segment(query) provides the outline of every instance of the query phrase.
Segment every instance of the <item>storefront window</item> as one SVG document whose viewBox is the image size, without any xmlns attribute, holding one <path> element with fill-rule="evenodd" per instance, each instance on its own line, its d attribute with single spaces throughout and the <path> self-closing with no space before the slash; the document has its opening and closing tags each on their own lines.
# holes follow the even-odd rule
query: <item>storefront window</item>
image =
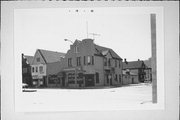
<svg viewBox="0 0 180 120">
<path fill-rule="evenodd" d="M 68 76 L 68 83 L 71 84 L 75 84 L 75 73 L 69 73 Z"/>
<path fill-rule="evenodd" d="M 50 76 L 49 79 L 49 84 L 60 84 L 60 82 L 57 76 Z"/>
<path fill-rule="evenodd" d="M 115 80 L 117 81 L 118 80 L 117 75 L 116 73 Z"/>
</svg>

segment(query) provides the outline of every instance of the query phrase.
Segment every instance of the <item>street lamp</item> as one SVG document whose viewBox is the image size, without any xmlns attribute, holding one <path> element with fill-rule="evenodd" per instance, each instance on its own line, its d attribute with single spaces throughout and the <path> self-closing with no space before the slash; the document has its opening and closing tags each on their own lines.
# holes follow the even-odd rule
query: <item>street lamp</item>
<svg viewBox="0 0 180 120">
<path fill-rule="evenodd" d="M 68 39 L 64 39 L 64 41 L 68 41 L 72 43 L 73 45 L 73 41 L 72 41 Z"/>
</svg>

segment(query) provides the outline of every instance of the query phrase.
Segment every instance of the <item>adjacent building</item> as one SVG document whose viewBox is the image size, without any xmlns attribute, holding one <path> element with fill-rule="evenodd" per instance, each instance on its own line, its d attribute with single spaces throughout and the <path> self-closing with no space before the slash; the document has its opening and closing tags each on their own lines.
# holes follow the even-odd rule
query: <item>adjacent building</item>
<svg viewBox="0 0 180 120">
<path fill-rule="evenodd" d="M 62 63 L 63 63 L 63 69 L 61 73 L 63 75 L 64 83 L 65 86 L 75 88 L 83 87 L 104 86 L 118 86 L 122 84 L 122 67 L 123 65 L 121 57 L 118 56 L 112 49 L 96 45 L 92 39 L 85 39 L 81 41 L 77 40 L 70 46 L 70 48 L 65 56 Z"/>
<path fill-rule="evenodd" d="M 22 54 L 22 83 L 24 83 L 28 85 L 30 87 L 32 86 L 32 82 L 31 67 L 33 59 L 33 56 L 29 56 Z"/>
<path fill-rule="evenodd" d="M 129 71 L 133 73 L 138 75 L 138 78 L 139 82 L 144 82 L 146 78 L 146 72 L 144 72 L 148 69 L 147 68 L 144 62 L 144 61 L 139 60 L 137 61 L 130 61 L 130 62 L 125 59 L 123 63 L 123 70 L 125 71 Z"/>
<path fill-rule="evenodd" d="M 151 82 L 152 80 L 152 71 L 151 62 L 151 58 L 147 59 L 149 60 L 144 60 L 145 66 L 146 64 L 145 75 L 146 73 L 145 80 L 147 82 Z"/>
<path fill-rule="evenodd" d="M 138 84 L 139 82 L 138 78 L 138 74 L 136 73 L 131 72 L 128 70 L 123 70 L 123 76 L 122 85 L 134 84 Z"/>
<path fill-rule="evenodd" d="M 64 59 L 65 53 L 51 51 L 47 50 L 37 49 L 34 56 L 31 67 L 32 80 L 33 86 L 40 87 L 48 87 L 61 86 L 61 82 L 60 84 L 61 79 L 62 78 L 58 77 L 58 73 L 62 70 L 62 62 L 61 64 L 63 57 Z"/>
</svg>

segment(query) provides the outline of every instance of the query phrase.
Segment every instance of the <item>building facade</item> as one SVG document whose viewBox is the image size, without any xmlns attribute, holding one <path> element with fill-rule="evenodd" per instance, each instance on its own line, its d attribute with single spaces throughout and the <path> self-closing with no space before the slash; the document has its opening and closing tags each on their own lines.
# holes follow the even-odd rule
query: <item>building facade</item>
<svg viewBox="0 0 180 120">
<path fill-rule="evenodd" d="M 33 86 L 40 87 L 48 87 L 61 86 L 61 82 L 60 84 L 61 79 L 62 78 L 58 77 L 58 73 L 62 70 L 62 66 L 61 62 L 65 55 L 64 53 L 57 52 L 45 50 L 39 49 L 37 49 L 32 62 L 31 68 L 31 72 L 33 81 L 32 80 Z"/>
<path fill-rule="evenodd" d="M 128 70 L 124 71 L 126 70 L 123 70 L 123 76 L 122 85 L 134 84 L 138 84 L 139 82 L 138 78 L 138 74 L 133 73 Z"/>
<path fill-rule="evenodd" d="M 145 73 L 146 73 L 145 80 L 147 82 L 152 82 L 152 73 L 151 62 L 151 58 L 147 59 L 149 60 L 144 60 L 144 62 L 146 66 Z"/>
<path fill-rule="evenodd" d="M 148 69 L 147 68 L 144 62 L 140 60 L 136 61 L 129 61 L 131 62 L 128 61 L 127 63 L 126 58 L 123 63 L 123 70 L 126 71 L 128 70 L 129 71 L 133 73 L 138 75 L 138 78 L 139 82 L 144 82 L 146 78 L 146 72 L 144 72 Z"/>
<path fill-rule="evenodd" d="M 63 63 L 63 69 L 61 73 L 63 74 L 64 84 L 65 86 L 73 88 L 85 87 L 104 86 L 116 86 L 121 85 L 122 81 L 122 60 L 112 49 L 96 45 L 92 39 L 85 39 L 81 41 L 77 40 L 70 46 L 70 48 L 65 56 L 62 63 Z"/>
</svg>

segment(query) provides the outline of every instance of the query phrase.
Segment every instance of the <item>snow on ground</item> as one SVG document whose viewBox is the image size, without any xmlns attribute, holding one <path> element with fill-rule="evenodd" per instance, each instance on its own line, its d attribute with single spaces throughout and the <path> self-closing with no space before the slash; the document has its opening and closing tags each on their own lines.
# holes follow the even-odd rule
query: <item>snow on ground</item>
<svg viewBox="0 0 180 120">
<path fill-rule="evenodd" d="M 152 88 L 151 84 L 147 83 L 144 83 L 140 84 L 134 84 L 120 87 L 103 89 L 34 89 L 38 91 L 34 92 L 22 92 L 22 94 L 21 105 L 24 106 L 27 111 L 37 109 L 37 107 L 41 109 L 48 109 L 44 106 L 50 106 L 47 108 L 53 109 L 58 108 L 63 108 L 62 106 L 66 107 L 69 106 L 88 106 L 99 105 L 102 107 L 108 105 L 114 106 L 119 105 L 131 105 L 144 104 L 151 103 L 152 95 Z"/>
</svg>

